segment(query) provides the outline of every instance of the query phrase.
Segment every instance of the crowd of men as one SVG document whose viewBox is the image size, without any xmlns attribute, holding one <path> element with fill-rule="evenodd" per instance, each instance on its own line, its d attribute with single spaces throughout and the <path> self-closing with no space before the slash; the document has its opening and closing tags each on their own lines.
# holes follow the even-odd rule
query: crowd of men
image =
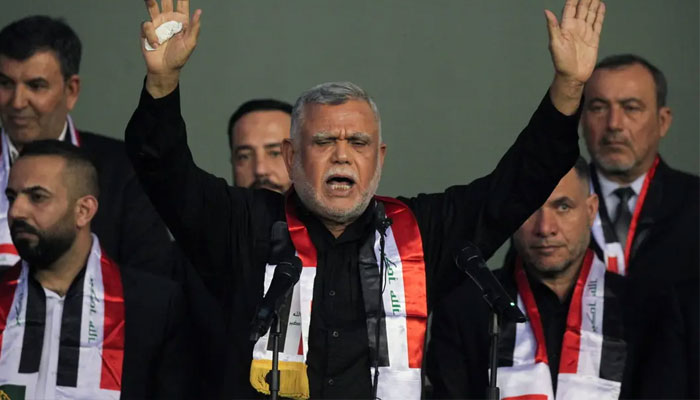
<svg viewBox="0 0 700 400">
<path fill-rule="evenodd" d="M 293 105 L 272 98 L 246 101 L 230 117 L 227 132 L 235 187 L 197 167 L 188 148 L 185 124 L 180 112 L 180 74 L 197 44 L 202 11 L 190 13 L 188 0 L 145 1 L 151 19 L 141 25 L 146 75 L 139 103 L 128 124 L 124 142 L 78 129 L 69 115 L 80 97 L 81 40 L 63 20 L 31 15 L 0 29 L 0 184 L 5 193 L 0 204 L 0 399 L 99 398 L 264 398 L 271 394 L 272 344 L 269 333 L 251 340 L 249 325 L 279 271 L 297 264 L 298 281 L 277 300 L 281 330 L 279 395 L 285 398 L 487 398 L 491 366 L 496 368 L 501 399 L 699 398 L 700 328 L 700 178 L 671 168 L 659 155 L 659 143 L 672 125 L 665 75 L 645 58 L 627 53 L 596 60 L 606 6 L 598 0 L 566 0 L 561 17 L 545 11 L 555 78 L 527 125 L 490 175 L 437 193 L 394 198 L 376 195 L 387 147 L 383 140 L 378 106 L 363 88 L 349 82 L 324 82 L 302 93 Z M 455 255 L 470 241 L 488 258 L 508 239 L 511 245 L 504 265 L 493 273 L 527 319 L 525 323 L 502 319 L 496 365 L 491 365 L 489 325 L 493 317 L 479 287 L 454 266 Z M 591 158 L 590 164 L 578 154 L 579 123 Z M 166 39 L 158 28 L 175 20 L 182 29 Z"/>
</svg>

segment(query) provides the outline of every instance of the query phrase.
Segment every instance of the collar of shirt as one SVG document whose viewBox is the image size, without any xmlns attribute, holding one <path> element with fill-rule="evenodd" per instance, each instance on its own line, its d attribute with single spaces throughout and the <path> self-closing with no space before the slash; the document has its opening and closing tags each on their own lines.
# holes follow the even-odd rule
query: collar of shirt
<svg viewBox="0 0 700 400">
<path fill-rule="evenodd" d="M 9 144 L 10 160 L 11 163 L 14 162 L 19 155 L 19 152 L 16 148 L 12 141 L 13 140 L 8 140 Z M 57 139 L 57 140 L 62 141 L 64 141 L 67 133 L 67 120 L 64 124 L 64 125 L 63 129 L 60 135 Z"/>
<path fill-rule="evenodd" d="M 615 221 L 617 207 L 619 202 L 619 197 L 612 192 L 621 187 L 628 186 L 632 188 L 634 192 L 634 194 L 628 202 L 628 206 L 631 213 L 635 208 L 637 200 L 642 189 L 647 173 L 642 174 L 629 185 L 622 185 L 612 181 L 603 176 L 597 168 L 596 172 L 600 186 L 602 197 L 605 202 L 606 210 L 611 221 Z"/>
<path fill-rule="evenodd" d="M 374 200 L 370 202 L 369 206 L 357 219 L 347 226 L 344 232 L 336 239 L 320 220 L 304 206 L 299 197 L 295 195 L 296 204 L 298 212 L 298 216 L 307 227 L 312 240 L 316 246 L 323 245 L 336 245 L 365 239 L 373 220 L 373 214 Z"/>
</svg>

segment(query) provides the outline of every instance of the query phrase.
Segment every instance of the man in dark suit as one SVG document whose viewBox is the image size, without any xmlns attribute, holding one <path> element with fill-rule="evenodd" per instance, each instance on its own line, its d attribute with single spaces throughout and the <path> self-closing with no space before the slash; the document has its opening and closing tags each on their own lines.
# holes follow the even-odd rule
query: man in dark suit
<svg viewBox="0 0 700 400">
<path fill-rule="evenodd" d="M 602 60 L 585 86 L 585 99 L 581 120 L 584 136 L 593 161 L 591 166 L 593 186 L 601 199 L 599 213 L 593 231 L 596 245 L 605 253 L 605 260 L 610 270 L 626 275 L 670 282 L 676 287 L 681 304 L 689 340 L 690 396 L 696 399 L 700 396 L 699 376 L 700 336 L 699 322 L 700 316 L 699 252 L 700 236 L 700 181 L 697 176 L 671 169 L 658 154 L 659 142 L 668 133 L 672 120 L 671 109 L 666 105 L 667 85 L 665 75 L 647 60 L 635 55 L 615 55 Z"/>
<path fill-rule="evenodd" d="M 99 187 L 96 168 L 84 150 L 67 143 L 54 140 L 40 140 L 25 145 L 10 174 L 6 194 L 10 206 L 8 214 L 12 239 L 22 260 L 0 275 L 0 388 L 12 398 L 69 398 L 84 399 L 107 398 L 184 398 L 187 393 L 187 364 L 184 325 L 185 314 L 181 291 L 175 283 L 135 269 L 121 269 L 109 258 L 96 235 L 91 232 L 91 222 L 97 211 Z"/>
<path fill-rule="evenodd" d="M 162 262 L 168 251 L 169 239 L 165 227 L 142 190 L 126 157 L 123 142 L 84 131 L 78 131 L 69 115 L 78 100 L 81 84 L 78 73 L 81 55 L 81 42 L 73 30 L 62 21 L 43 16 L 30 16 L 12 23 L 0 30 L 0 119 L 2 123 L 2 161 L 0 173 L 0 185 L 4 191 L 11 165 L 25 144 L 42 139 L 59 139 L 85 148 L 95 161 L 100 175 L 100 188 L 103 195 L 100 209 L 93 222 L 93 229 L 99 235 L 102 245 L 120 265 L 137 267 L 166 274 L 171 271 L 159 271 L 167 264 Z M 7 203 L 0 200 L 0 265 L 13 266 L 18 257 L 12 245 L 6 225 Z"/>
<path fill-rule="evenodd" d="M 597 211 L 598 197 L 589 191 L 588 165 L 580 158 L 575 167 L 559 183 L 545 203 L 513 235 L 514 252 L 510 253 L 503 269 L 495 271 L 501 283 L 530 321 L 523 323 L 503 322 L 498 350 L 498 383 L 502 398 L 583 399 L 652 398 L 678 398 L 685 394 L 685 366 L 683 356 L 683 334 L 679 309 L 672 291 L 660 288 L 652 282 L 623 277 L 607 270 L 600 258 L 589 248 L 591 227 Z M 432 339 L 428 353 L 427 372 L 434 387 L 435 398 L 485 398 L 488 383 L 489 359 L 489 311 L 476 285 L 467 281 L 442 301 L 434 310 Z"/>
</svg>

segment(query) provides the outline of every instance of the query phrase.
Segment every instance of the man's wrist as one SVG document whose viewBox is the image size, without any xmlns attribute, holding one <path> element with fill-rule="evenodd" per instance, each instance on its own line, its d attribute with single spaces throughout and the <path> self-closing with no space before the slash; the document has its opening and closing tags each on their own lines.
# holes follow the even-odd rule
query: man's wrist
<svg viewBox="0 0 700 400">
<path fill-rule="evenodd" d="M 569 115 L 575 114 L 578 109 L 583 94 L 584 82 L 565 77 L 555 73 L 555 76 L 549 90 L 550 98 L 553 104 L 562 114 Z"/>
<path fill-rule="evenodd" d="M 147 73 L 145 87 L 149 94 L 155 99 L 163 97 L 169 94 L 177 88 L 179 81 L 179 71 L 168 73 L 161 74 Z"/>
</svg>

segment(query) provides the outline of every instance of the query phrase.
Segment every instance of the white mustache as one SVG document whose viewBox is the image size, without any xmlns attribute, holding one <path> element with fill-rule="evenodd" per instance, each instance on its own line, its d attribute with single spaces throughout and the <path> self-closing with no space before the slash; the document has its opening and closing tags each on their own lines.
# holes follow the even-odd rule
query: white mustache
<svg viewBox="0 0 700 400">
<path fill-rule="evenodd" d="M 351 170 L 347 170 L 341 167 L 331 167 L 324 175 L 323 180 L 324 182 L 328 180 L 331 176 L 336 175 L 347 177 L 351 179 L 355 182 L 357 182 L 358 178 L 355 172 Z"/>
</svg>

